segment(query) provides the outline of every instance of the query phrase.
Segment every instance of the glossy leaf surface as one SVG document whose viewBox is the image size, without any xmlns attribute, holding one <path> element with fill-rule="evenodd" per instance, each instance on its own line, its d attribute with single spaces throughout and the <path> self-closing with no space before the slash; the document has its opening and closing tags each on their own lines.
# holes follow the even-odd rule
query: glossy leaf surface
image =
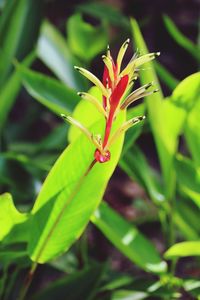
<svg viewBox="0 0 200 300">
<path fill-rule="evenodd" d="M 104 202 L 103 202 L 96 211 L 91 220 L 114 245 L 126 256 L 133 262 L 135 263 L 145 270 L 155 273 L 162 273 L 166 271 L 166 263 L 163 261 L 161 259 L 153 244 L 144 237 L 138 230 L 135 226 L 130 224 L 113 210 Z"/>
<path fill-rule="evenodd" d="M 35 229 L 31 232 L 28 250 L 32 260 L 43 263 L 64 252 L 69 248 L 74 241 L 78 239 L 88 222 L 91 215 L 101 201 L 107 183 L 118 161 L 123 141 L 123 137 L 119 138 L 117 142 L 111 148 L 111 160 L 104 164 L 95 164 L 86 176 L 84 175 L 87 171 L 94 158 L 94 146 L 89 142 L 85 136 L 81 135 L 72 143 L 66 149 L 59 158 L 51 170 L 39 194 L 32 211 L 32 228 Z M 101 133 L 104 127 L 101 120 L 91 127 L 92 132 Z M 121 114 L 114 124 L 115 128 L 119 126 L 125 118 L 125 114 Z"/>
<path fill-rule="evenodd" d="M 27 90 L 34 99 L 38 100 L 42 104 L 55 113 L 60 116 L 61 113 L 67 114 L 71 113 L 78 102 L 79 98 L 74 90 L 70 89 L 60 82 L 55 79 L 34 71 L 30 70 L 26 68 L 19 64 L 17 68 L 18 69 L 24 84 Z"/>
</svg>

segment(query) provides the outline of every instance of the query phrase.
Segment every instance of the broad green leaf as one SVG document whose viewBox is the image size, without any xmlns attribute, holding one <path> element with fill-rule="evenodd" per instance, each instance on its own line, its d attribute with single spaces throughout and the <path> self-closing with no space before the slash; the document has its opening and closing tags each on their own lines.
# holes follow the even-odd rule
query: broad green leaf
<svg viewBox="0 0 200 300">
<path fill-rule="evenodd" d="M 6 239 L 12 230 L 17 225 L 19 226 L 20 224 L 25 222 L 27 220 L 28 216 L 27 214 L 19 212 L 14 205 L 11 195 L 7 193 L 0 195 L 0 212 L 1 210 L 0 219 L 0 229 L 1 227 L 0 234 L 0 241 L 2 241 Z M 17 240 L 13 241 L 14 242 Z"/>
<path fill-rule="evenodd" d="M 172 101 L 174 101 L 177 106 L 179 106 L 187 111 L 190 111 L 199 100 L 200 102 L 200 72 L 197 72 L 187 77 L 182 81 L 179 84 L 173 92 L 172 95 Z"/>
<path fill-rule="evenodd" d="M 21 78 L 17 70 L 10 76 L 8 80 L 1 89 L 0 92 L 0 133 L 7 119 L 9 113 L 14 103 L 21 86 Z M 23 65 L 28 66 L 32 63 L 35 58 L 35 55 L 36 54 L 32 53 L 26 57 L 22 63 Z"/>
<path fill-rule="evenodd" d="M 34 44 L 36 40 L 40 24 L 41 16 L 41 9 L 43 5 L 42 1 L 38 0 L 13 0 L 7 2 L 0 19 L 0 71 L 1 75 L 0 82 L 0 86 L 4 83 L 8 76 L 12 68 L 12 63 L 14 58 L 22 59 L 31 51 Z"/>
<path fill-rule="evenodd" d="M 1 265 L 9 265 L 13 263 L 15 263 L 19 260 L 20 261 L 27 257 L 27 252 L 25 251 L 0 251 L 0 259 Z"/>
<path fill-rule="evenodd" d="M 178 299 L 178 295 L 172 290 L 174 289 L 169 289 L 168 284 L 176 285 L 177 287 L 177 278 L 171 277 L 167 274 L 163 275 L 165 276 L 162 276 L 161 280 L 155 281 L 155 279 L 150 279 L 146 277 L 140 277 L 142 276 L 135 278 L 131 277 L 130 276 L 129 283 L 128 282 L 123 286 L 119 287 L 118 291 L 114 292 L 112 296 L 118 296 L 120 297 L 124 295 L 128 296 L 130 300 L 135 299 L 139 299 L 136 297 L 145 296 L 143 297 L 148 297 L 148 299 L 163 299 L 166 297 L 169 299 Z M 119 298 L 122 299 L 127 299 L 125 298 Z M 132 283 L 130 280 L 132 278 Z M 111 284 L 112 286 L 112 281 Z M 179 296 L 180 298 L 180 293 Z"/>
<path fill-rule="evenodd" d="M 110 272 L 107 276 L 108 276 L 107 281 L 101 288 L 101 291 L 111 291 L 128 286 L 133 283 L 135 279 L 133 276 L 121 273 L 117 273 L 116 271 L 112 271 L 114 272 Z"/>
<path fill-rule="evenodd" d="M 6 2 L 6 0 L 0 0 L 0 9 L 1 11 L 4 6 Z"/>
<path fill-rule="evenodd" d="M 161 192 L 161 187 L 159 187 L 152 169 L 150 167 L 144 156 L 144 155 L 136 145 L 133 146 L 135 147 L 133 147 L 126 152 L 122 159 L 120 159 L 120 167 L 132 178 L 137 180 L 145 189 L 149 195 L 152 200 L 157 204 L 161 204 L 164 200 L 164 196 Z"/>
<path fill-rule="evenodd" d="M 55 75 L 70 88 L 77 90 L 84 89 L 87 85 L 85 79 L 74 69 L 74 65 L 79 65 L 79 61 L 73 57 L 68 48 L 67 43 L 64 38 L 57 30 L 54 26 L 49 23 L 50 22 L 45 21 L 42 26 L 40 36 L 38 42 L 37 49 L 37 53 L 38 57 L 42 60 L 45 65 L 50 68 Z"/>
<path fill-rule="evenodd" d="M 118 10 L 113 6 L 108 5 L 101 3 L 85 3 L 81 5 L 78 5 L 77 7 L 77 11 L 85 13 L 93 17 L 95 17 L 101 20 L 105 20 L 111 24 L 120 27 L 118 26 L 126 28 L 128 31 L 129 27 L 129 22 L 127 18 Z"/>
<path fill-rule="evenodd" d="M 119 138 L 117 142 L 111 147 L 111 160 L 104 164 L 96 163 L 92 169 L 85 175 L 94 158 L 94 147 L 85 136 L 81 135 L 72 143 L 71 143 L 61 155 L 51 170 L 39 194 L 31 213 L 32 217 L 32 230 L 28 247 L 28 251 L 31 259 L 40 263 L 46 262 L 68 250 L 69 248 L 80 236 L 88 222 L 90 217 L 101 201 L 102 197 L 109 179 L 113 172 L 118 161 L 123 141 L 123 137 Z M 93 133 L 101 133 L 104 129 L 104 119 L 101 119 L 90 128 Z M 121 113 L 114 123 L 113 131 L 125 120 L 125 114 Z"/>
<path fill-rule="evenodd" d="M 97 55 L 105 49 L 108 43 L 108 38 L 105 26 L 101 25 L 97 27 L 95 27 L 90 24 L 85 22 L 80 14 L 74 14 L 68 19 L 66 29 L 67 27 L 67 38 L 68 44 L 73 54 L 80 58 L 82 61 L 89 62 Z"/>
<path fill-rule="evenodd" d="M 177 179 L 182 191 L 195 202 L 195 203 L 200 209 L 200 168 L 195 167 L 194 163 L 189 159 L 179 154 L 176 158 L 175 163 L 175 167 L 177 175 Z"/>
<path fill-rule="evenodd" d="M 175 174 L 173 168 L 173 158 L 177 150 L 178 142 L 178 137 L 181 132 L 185 116 L 184 112 L 173 105 L 172 101 L 166 100 L 164 102 L 163 96 L 161 90 L 157 93 L 155 93 L 147 98 L 146 102 L 149 121 L 151 126 L 157 148 L 159 158 L 163 175 L 165 186 L 165 192 L 166 198 L 170 199 L 173 196 L 175 188 Z M 141 49 L 143 54 L 148 53 L 148 51 L 139 28 L 137 22 L 133 19 L 131 19 L 131 25 L 135 47 Z M 145 65 L 145 71 L 140 71 L 140 80 L 142 84 L 153 81 L 158 88 L 160 88 L 156 74 L 153 67 L 153 64 L 150 62 Z"/>
<path fill-rule="evenodd" d="M 104 270 L 104 266 L 95 265 L 88 268 L 86 268 L 69 276 L 66 276 L 53 282 L 50 286 L 40 292 L 31 298 L 33 300 L 56 300 L 54 299 L 64 300 L 68 299 L 73 300 L 78 300 L 82 299 L 87 300 L 94 299 L 93 296 L 95 297 L 96 289 L 102 276 Z"/>
<path fill-rule="evenodd" d="M 199 151 L 200 151 L 200 133 L 199 123 L 198 118 L 199 120 L 200 106 L 200 71 L 189 76 L 182 81 L 177 87 L 174 91 L 172 95 L 172 100 L 175 104 L 183 109 L 187 112 L 187 117 L 184 126 L 184 135 L 186 139 L 187 145 L 189 149 L 196 164 L 200 165 Z"/>
<path fill-rule="evenodd" d="M 200 108 L 200 96 L 198 100 L 198 98 L 196 98 L 197 101 L 193 108 L 188 115 L 185 126 L 184 130 L 184 134 L 187 144 L 188 147 L 194 161 L 197 166 L 200 167 L 200 154 L 199 156 L 200 150 L 200 126 L 199 122 Z M 200 85 L 200 80 L 199 82 L 199 87 Z M 200 88 L 199 91 L 200 93 Z"/>
<path fill-rule="evenodd" d="M 78 257 L 76 251 L 74 251 L 73 246 L 68 252 L 53 260 L 48 263 L 51 266 L 55 269 L 56 269 L 69 275 L 78 270 L 79 266 L 79 262 Z"/>
<path fill-rule="evenodd" d="M 145 299 L 149 296 L 148 293 L 140 291 L 121 290 L 117 290 L 119 291 L 114 292 L 112 296 L 111 300 L 141 300 Z"/>
<path fill-rule="evenodd" d="M 175 204 L 176 209 L 174 210 L 174 214 L 173 219 L 174 217 L 174 222 L 178 228 L 179 228 L 182 235 L 188 240 L 194 240 L 198 239 L 200 234 L 199 221 L 199 211 L 195 205 L 189 200 L 178 198 Z"/>
<path fill-rule="evenodd" d="M 154 62 L 155 69 L 158 75 L 158 76 L 166 85 L 168 87 L 173 91 L 179 83 L 179 81 L 165 68 L 162 64 L 157 61 Z"/>
<path fill-rule="evenodd" d="M 79 99 L 75 91 L 67 87 L 55 79 L 49 77 L 40 73 L 30 70 L 21 65 L 18 65 L 17 68 L 20 74 L 24 84 L 26 88 L 30 95 L 56 114 L 60 116 L 61 112 L 68 115 L 71 111 L 72 112 L 77 103 Z"/>
<path fill-rule="evenodd" d="M 188 279 L 184 280 L 183 285 L 184 289 L 194 297 L 199 300 L 198 298 L 200 294 L 200 282 L 197 277 L 197 279 Z"/>
<path fill-rule="evenodd" d="M 200 159 L 199 155 L 200 151 L 200 126 L 199 122 L 200 104 L 200 100 L 189 115 L 187 119 L 187 120 L 184 133 L 188 147 L 197 166 L 200 167 Z"/>
<path fill-rule="evenodd" d="M 157 273 L 162 273 L 166 271 L 166 262 L 162 261 L 158 253 L 155 248 L 138 230 L 135 226 L 129 223 L 115 212 L 105 203 L 101 203 L 101 204 L 92 217 L 91 220 L 99 229 L 114 245 L 118 249 L 133 262 L 143 269 L 150 272 Z"/>
<path fill-rule="evenodd" d="M 200 241 L 186 241 L 188 242 L 184 242 L 178 243 L 174 245 L 167 250 L 164 255 L 167 259 L 170 259 L 176 257 L 196 256 L 200 256 Z"/>
<path fill-rule="evenodd" d="M 19 153 L 23 155 L 26 155 L 32 158 L 33 157 L 43 153 L 46 155 L 46 151 L 54 151 L 52 152 L 61 151 L 66 145 L 67 141 L 67 137 L 68 127 L 66 123 L 61 123 L 61 124 L 54 128 L 48 135 L 43 138 L 40 142 L 36 143 L 23 142 L 19 141 L 9 142 L 9 148 L 10 152 L 17 153 L 19 156 Z"/>
<path fill-rule="evenodd" d="M 197 61 L 200 61 L 200 48 L 196 45 L 190 40 L 185 36 L 184 36 L 171 19 L 166 15 L 163 16 L 164 23 L 168 31 L 171 36 L 175 41 L 178 44 L 183 48 L 189 52 Z"/>
</svg>

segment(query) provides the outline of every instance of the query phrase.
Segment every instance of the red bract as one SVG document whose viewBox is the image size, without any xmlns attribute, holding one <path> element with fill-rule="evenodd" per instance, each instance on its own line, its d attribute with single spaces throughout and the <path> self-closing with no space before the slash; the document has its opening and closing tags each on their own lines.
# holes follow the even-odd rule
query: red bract
<svg viewBox="0 0 200 300">
<path fill-rule="evenodd" d="M 133 84 L 138 75 L 138 68 L 143 64 L 155 58 L 160 53 L 151 53 L 138 57 L 134 55 L 127 66 L 121 71 L 121 66 L 123 58 L 129 43 L 129 39 L 121 46 L 115 63 L 108 47 L 107 55 L 103 55 L 102 58 L 105 64 L 103 75 L 102 82 L 93 74 L 84 68 L 75 67 L 79 72 L 90 80 L 98 87 L 102 94 L 102 104 L 93 96 L 87 93 L 80 92 L 79 94 L 82 98 L 89 101 L 95 105 L 98 110 L 103 116 L 105 120 L 105 129 L 103 139 L 99 134 L 95 135 L 93 134 L 79 122 L 71 117 L 67 117 L 63 115 L 64 119 L 79 128 L 88 138 L 94 145 L 96 149 L 95 148 L 94 154 L 95 162 L 104 163 L 110 160 L 111 156 L 109 149 L 118 137 L 118 136 L 137 123 L 145 118 L 140 116 L 127 121 L 123 124 L 111 135 L 112 126 L 116 117 L 120 111 L 125 109 L 133 102 L 143 97 L 151 94 L 157 90 L 146 92 L 147 89 L 152 86 L 152 83 L 147 84 L 134 91 L 125 98 L 125 96 Z"/>
<path fill-rule="evenodd" d="M 103 147 L 105 147 L 109 138 L 110 133 L 114 116 L 116 110 L 123 95 L 127 87 L 128 83 L 128 79 L 129 79 L 128 75 L 124 75 L 120 80 L 117 85 L 113 90 L 112 94 L 111 94 L 109 99 L 106 100 L 106 102 L 109 101 L 110 107 L 109 113 L 106 122 L 105 134 L 104 136 Z"/>
</svg>

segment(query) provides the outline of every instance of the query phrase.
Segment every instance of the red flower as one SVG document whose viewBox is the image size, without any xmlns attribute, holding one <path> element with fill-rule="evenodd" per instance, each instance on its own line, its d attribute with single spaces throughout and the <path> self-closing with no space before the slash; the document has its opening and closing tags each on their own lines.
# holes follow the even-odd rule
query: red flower
<svg viewBox="0 0 200 300">
<path fill-rule="evenodd" d="M 160 53 L 151 53 L 138 57 L 136 53 L 132 58 L 129 63 L 123 71 L 121 71 L 121 63 L 129 43 L 129 39 L 121 46 L 115 63 L 110 53 L 110 49 L 107 50 L 107 55 L 101 56 L 105 64 L 102 83 L 97 77 L 87 70 L 83 68 L 75 67 L 77 70 L 95 84 L 99 88 L 102 93 L 102 106 L 100 103 L 95 97 L 87 93 L 78 93 L 81 97 L 93 103 L 96 107 L 103 115 L 105 119 L 105 129 L 103 138 L 94 136 L 90 131 L 77 121 L 70 117 L 61 116 L 66 120 L 80 129 L 90 140 L 95 145 L 96 149 L 94 153 L 95 161 L 101 163 L 109 161 L 111 157 L 109 149 L 110 147 L 121 133 L 125 131 L 135 124 L 144 119 L 144 117 L 137 117 L 126 122 L 111 136 L 112 125 L 119 111 L 127 108 L 132 103 L 138 99 L 157 91 L 157 90 L 146 92 L 147 89 L 152 86 L 152 83 L 147 84 L 134 91 L 125 98 L 126 93 L 132 86 L 138 75 L 138 67 L 143 64 L 155 58 Z"/>
</svg>

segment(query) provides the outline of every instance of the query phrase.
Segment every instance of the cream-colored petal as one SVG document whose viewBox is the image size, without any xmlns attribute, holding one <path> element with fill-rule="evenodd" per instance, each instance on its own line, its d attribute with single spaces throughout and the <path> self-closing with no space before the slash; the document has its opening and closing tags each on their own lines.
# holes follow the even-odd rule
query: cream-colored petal
<svg viewBox="0 0 200 300">
<path fill-rule="evenodd" d="M 107 145 L 104 147 L 104 151 L 108 150 L 114 143 L 121 134 L 125 132 L 131 127 L 135 125 L 145 119 L 145 116 L 138 116 L 140 117 L 136 117 L 127 121 L 123 124 L 121 124 L 123 125 L 116 130 L 116 131 L 111 137 L 108 141 Z"/>
<path fill-rule="evenodd" d="M 93 74 L 87 70 L 83 68 L 75 66 L 74 68 L 78 71 L 84 76 L 87 78 L 97 86 L 105 97 L 109 96 L 108 95 L 108 91 L 107 90 L 98 78 Z"/>
<path fill-rule="evenodd" d="M 103 114 L 107 119 L 107 114 L 105 110 L 97 98 L 96 98 L 90 94 L 83 92 L 79 92 L 78 94 L 81 98 L 86 100 L 93 104 L 101 114 Z"/>
<path fill-rule="evenodd" d="M 120 73 L 121 65 L 123 58 L 130 42 L 130 39 L 127 39 L 122 45 L 119 51 L 117 58 L 117 62 L 118 74 Z"/>
</svg>

